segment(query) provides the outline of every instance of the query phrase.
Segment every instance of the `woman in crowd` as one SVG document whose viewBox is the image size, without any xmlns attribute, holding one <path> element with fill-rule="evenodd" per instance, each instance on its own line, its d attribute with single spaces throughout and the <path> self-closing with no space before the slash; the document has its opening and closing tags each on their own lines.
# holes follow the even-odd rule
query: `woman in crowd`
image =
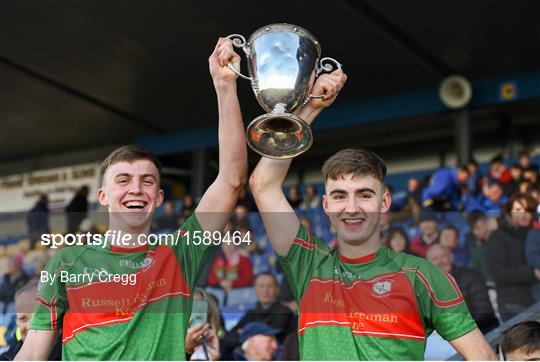
<svg viewBox="0 0 540 362">
<path fill-rule="evenodd" d="M 203 290 L 199 288 L 195 288 L 194 293 L 194 301 L 202 301 L 206 302 L 208 306 L 207 323 L 191 326 L 188 330 L 186 336 L 186 351 L 190 360 L 210 360 L 212 361 L 219 360 L 221 356 L 220 349 L 220 338 L 224 336 L 224 329 L 218 306 L 214 298 L 208 294 Z"/>
<path fill-rule="evenodd" d="M 389 238 L 388 247 L 392 250 L 396 252 L 401 252 L 410 253 L 409 246 L 409 241 L 407 236 L 403 229 L 399 228 L 393 228 L 389 234 Z"/>
<path fill-rule="evenodd" d="M 529 306 L 533 304 L 531 286 L 540 279 L 540 270 L 527 265 L 525 253 L 525 240 L 533 220 L 532 216 L 536 206 L 535 200 L 529 194 L 517 193 L 512 196 L 504 207 L 504 214 L 500 217 L 498 229 L 491 234 L 486 245 L 486 255 L 488 268 L 496 284 L 498 304 L 501 318 L 505 321 L 518 314 Z"/>
</svg>

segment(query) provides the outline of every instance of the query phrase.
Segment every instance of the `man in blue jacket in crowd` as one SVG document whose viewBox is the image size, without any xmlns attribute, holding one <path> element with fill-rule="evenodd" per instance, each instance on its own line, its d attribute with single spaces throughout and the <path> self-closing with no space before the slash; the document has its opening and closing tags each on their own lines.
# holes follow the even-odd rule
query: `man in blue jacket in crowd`
<svg viewBox="0 0 540 362">
<path fill-rule="evenodd" d="M 464 165 L 457 168 L 444 168 L 435 172 L 431 178 L 429 184 L 424 190 L 422 194 L 422 205 L 427 208 L 430 208 L 434 211 L 457 211 L 459 207 L 462 186 L 466 185 L 469 176 L 467 168 Z"/>
</svg>

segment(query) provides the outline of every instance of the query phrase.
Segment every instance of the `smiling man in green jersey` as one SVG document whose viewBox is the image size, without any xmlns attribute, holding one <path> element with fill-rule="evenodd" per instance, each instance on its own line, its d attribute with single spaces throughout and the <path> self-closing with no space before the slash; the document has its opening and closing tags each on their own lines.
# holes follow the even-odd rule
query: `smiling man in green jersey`
<svg viewBox="0 0 540 362">
<path fill-rule="evenodd" d="M 44 272 L 45 280 L 39 290 L 30 329 L 17 359 L 28 360 L 46 360 L 57 338 L 58 331 L 62 328 L 63 360 L 185 360 L 185 338 L 192 305 L 192 291 L 208 255 L 209 246 L 195 245 L 187 239 L 193 240 L 195 233 L 221 231 L 236 203 L 239 192 L 245 185 L 247 177 L 247 155 L 243 125 L 236 90 L 236 75 L 226 67 L 229 61 L 238 65 L 239 57 L 233 50 L 230 40 L 220 38 L 209 60 L 210 70 L 218 98 L 219 118 L 219 172 L 217 178 L 204 194 L 194 213 L 174 236 L 176 242 L 139 244 L 140 235 L 148 236 L 153 212 L 163 202 L 163 192 L 160 188 L 160 165 L 155 156 L 140 147 L 126 146 L 113 151 L 101 165 L 102 185 L 98 192 L 99 202 L 109 210 L 109 230 L 131 236 L 131 242 L 125 243 L 117 239 L 105 240 L 105 247 L 93 245 L 75 246 L 60 249 L 49 262 Z M 126 274 L 136 278 L 123 278 Z"/>
<path fill-rule="evenodd" d="M 299 337 L 301 358 L 307 360 L 423 360 L 427 337 L 435 330 L 466 358 L 480 360 L 495 359 L 495 355 L 472 319 L 455 281 L 448 275 L 425 260 L 402 253 L 395 253 L 382 246 L 379 229 L 380 214 L 388 211 L 392 199 L 383 186 L 387 168 L 380 157 L 368 150 L 342 150 L 328 159 L 322 168 L 325 185 L 323 207 L 337 233 L 339 248 L 333 251 L 301 225 L 283 193 L 282 185 L 292 160 L 276 160 L 262 157 L 250 179 L 250 185 L 271 242 L 278 255 L 299 306 Z M 333 102 L 347 77 L 338 70 L 329 75 L 320 77 L 314 87 L 313 94 L 327 93 L 323 100 L 313 100 L 301 110 L 301 117 L 311 122 L 322 110 Z"/>
</svg>

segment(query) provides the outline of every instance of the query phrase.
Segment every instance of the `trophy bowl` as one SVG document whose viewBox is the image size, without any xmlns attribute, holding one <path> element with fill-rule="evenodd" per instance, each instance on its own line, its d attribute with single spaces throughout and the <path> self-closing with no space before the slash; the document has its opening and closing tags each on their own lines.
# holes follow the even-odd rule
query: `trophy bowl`
<svg viewBox="0 0 540 362">
<path fill-rule="evenodd" d="M 241 77 L 250 81 L 255 96 L 260 105 L 267 113 L 255 118 L 247 127 L 247 141 L 250 148 L 263 156 L 276 159 L 285 159 L 294 157 L 308 150 L 313 142 L 313 135 L 308 123 L 294 114 L 294 111 L 314 98 L 323 98 L 325 95 L 311 95 L 310 91 L 318 75 L 323 72 L 330 72 L 342 66 L 333 58 L 324 58 L 319 60 L 321 53 L 320 43 L 310 32 L 296 25 L 282 23 L 267 25 L 257 30 L 246 40 L 242 35 L 234 34 L 227 36 L 232 40 L 235 47 L 242 48 L 246 56 L 249 76 L 244 75 L 229 62 L 229 68 Z"/>
</svg>

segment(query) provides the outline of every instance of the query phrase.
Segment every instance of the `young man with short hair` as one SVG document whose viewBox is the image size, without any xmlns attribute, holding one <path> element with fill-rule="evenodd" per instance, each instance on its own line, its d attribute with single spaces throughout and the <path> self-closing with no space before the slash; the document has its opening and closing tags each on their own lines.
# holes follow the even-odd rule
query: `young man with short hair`
<svg viewBox="0 0 540 362">
<path fill-rule="evenodd" d="M 104 161 L 101 168 L 102 184 L 98 192 L 99 202 L 109 211 L 109 231 L 130 237 L 120 239 L 106 236 L 103 245 L 75 246 L 59 250 L 48 263 L 45 271 L 48 282 L 41 285 L 28 336 L 17 358 L 25 360 L 47 358 L 56 338 L 59 328 L 63 330 L 63 359 L 72 360 L 185 360 L 185 336 L 191 311 L 193 288 L 200 274 L 210 247 L 203 244 L 195 245 L 196 233 L 221 231 L 235 206 L 239 192 L 244 187 L 247 176 L 247 153 L 242 119 L 236 91 L 236 75 L 226 67 L 229 61 L 238 65 L 239 57 L 232 49 L 231 40 L 220 39 L 209 59 L 210 70 L 218 98 L 219 118 L 219 172 L 217 178 L 204 194 L 194 213 L 186 221 L 179 231 L 172 235 L 174 240 L 156 244 L 144 239 L 149 235 L 152 216 L 163 200 L 163 191 L 160 187 L 160 163 L 153 154 L 137 146 L 126 146 L 113 151 Z M 62 274 L 80 279 L 60 280 Z M 122 280 L 107 279 L 111 276 Z"/>
<path fill-rule="evenodd" d="M 250 186 L 263 219 L 269 239 L 278 255 L 299 305 L 299 334 L 301 359 L 309 360 L 392 360 L 423 359 L 427 337 L 435 330 L 445 338 L 467 359 L 495 359 L 495 355 L 470 316 L 462 296 L 453 279 L 427 261 L 402 253 L 394 253 L 382 246 L 379 231 L 380 214 L 389 210 L 391 200 L 384 187 L 386 168 L 382 159 L 371 151 L 350 149 L 339 152 L 326 161 L 322 169 L 326 189 L 322 202 L 323 207 L 337 233 L 339 250 L 332 250 L 303 227 L 285 197 L 282 186 L 292 161 L 262 158 L 250 178 Z M 312 91 L 313 95 L 326 92 L 326 99 L 310 102 L 300 111 L 303 118 L 310 122 L 326 107 L 333 102 L 347 77 L 338 70 L 330 74 L 319 78 Z"/>
<path fill-rule="evenodd" d="M 502 358 L 503 360 L 512 361 L 536 361 L 540 360 L 540 322 L 536 321 L 525 321 L 515 325 L 504 332 L 502 336 L 501 346 Z"/>
</svg>

